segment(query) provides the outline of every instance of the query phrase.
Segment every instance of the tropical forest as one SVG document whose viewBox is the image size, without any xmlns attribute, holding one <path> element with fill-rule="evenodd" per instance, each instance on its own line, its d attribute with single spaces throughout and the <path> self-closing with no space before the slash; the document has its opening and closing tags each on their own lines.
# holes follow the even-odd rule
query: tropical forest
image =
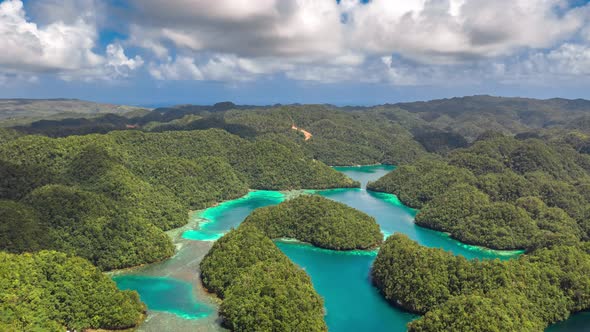
<svg viewBox="0 0 590 332">
<path fill-rule="evenodd" d="M 246 106 L 224 103 L 207 106 L 184 105 L 152 109 L 135 109 L 124 114 L 77 115 L 72 117 L 7 121 L 0 130 L 0 326 L 3 331 L 132 330 L 155 331 L 171 325 L 170 330 L 291 331 L 353 331 L 365 326 L 368 330 L 421 331 L 572 331 L 559 325 L 573 320 L 590 322 L 585 313 L 590 307 L 590 128 L 584 127 L 590 103 L 476 96 L 428 102 L 362 107 L 319 105 Z M 496 118 L 494 127 L 485 121 Z"/>
</svg>

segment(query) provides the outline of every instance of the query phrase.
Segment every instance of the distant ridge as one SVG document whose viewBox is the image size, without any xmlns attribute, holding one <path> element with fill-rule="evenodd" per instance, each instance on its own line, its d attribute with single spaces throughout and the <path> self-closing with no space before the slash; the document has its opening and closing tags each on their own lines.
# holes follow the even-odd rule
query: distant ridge
<svg viewBox="0 0 590 332">
<path fill-rule="evenodd" d="M 2 121 L 4 126 L 11 125 L 18 125 L 30 123 L 42 119 L 59 119 L 75 117 L 93 117 L 97 115 L 110 113 L 122 115 L 134 111 L 148 111 L 148 109 L 141 107 L 119 105 L 86 101 L 75 99 L 62 98 L 42 99 L 13 98 L 15 99 L 0 99 L 0 121 Z"/>
</svg>

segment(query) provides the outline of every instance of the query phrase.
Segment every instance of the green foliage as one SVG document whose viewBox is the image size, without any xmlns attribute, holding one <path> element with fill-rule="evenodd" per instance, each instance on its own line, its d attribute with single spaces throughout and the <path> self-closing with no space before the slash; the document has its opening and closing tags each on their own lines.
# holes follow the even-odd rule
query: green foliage
<svg viewBox="0 0 590 332">
<path fill-rule="evenodd" d="M 414 250 L 411 239 L 395 234 L 388 238 L 382 246 L 372 268 L 372 274 L 373 282 L 383 294 L 385 298 L 393 304 L 414 312 L 424 313 L 437 304 L 445 301 L 452 295 L 447 285 L 450 283 L 447 267 L 439 262 L 448 258 L 445 252 L 432 249 Z M 412 270 L 420 273 L 420 279 L 406 271 L 408 266 L 412 266 Z M 396 246 L 392 238 L 401 243 Z"/>
<path fill-rule="evenodd" d="M 499 249 L 532 249 L 556 245 L 573 244 L 588 237 L 587 211 L 590 202 L 589 177 L 584 159 L 569 147 L 543 142 L 537 139 L 518 140 L 498 135 L 489 135 L 468 148 L 452 151 L 448 157 L 438 161 L 428 160 L 402 166 L 377 181 L 368 185 L 368 189 L 395 193 L 406 205 L 422 208 L 416 217 L 416 224 L 449 233 L 455 238 L 464 242 Z"/>
<path fill-rule="evenodd" d="M 251 224 L 255 226 L 270 238 L 291 238 L 310 243 L 318 247 L 339 250 L 366 249 L 378 246 L 383 241 L 379 226 L 373 218 L 360 211 L 341 203 L 335 202 L 317 195 L 303 195 L 274 206 L 257 209 L 245 220 L 245 224 Z"/>
<path fill-rule="evenodd" d="M 401 166 L 396 169 L 375 182 L 371 182 L 366 186 L 369 190 L 392 193 L 397 195 L 404 204 L 414 208 L 420 208 L 437 196 L 442 194 L 450 187 L 458 183 L 464 183 L 473 184 L 476 180 L 475 176 L 468 170 L 452 166 L 442 161 L 429 159 L 422 159 L 414 164 Z"/>
<path fill-rule="evenodd" d="M 497 249 L 520 249 L 532 247 L 532 241 L 531 236 L 537 233 L 538 229 L 533 219 L 527 214 L 525 210 L 508 203 L 502 202 L 495 202 L 485 206 L 481 207 L 478 212 L 465 219 L 461 226 L 452 231 L 454 236 L 464 242 L 472 244 L 478 244 Z"/>
<path fill-rule="evenodd" d="M 478 187 L 489 196 L 492 201 L 515 202 L 519 197 L 530 196 L 535 194 L 535 186 L 524 177 L 509 170 L 506 170 L 500 173 L 490 173 L 483 175 L 478 178 Z"/>
<path fill-rule="evenodd" d="M 161 158 L 147 161 L 139 171 L 142 177 L 151 184 L 160 187 L 164 187 L 176 196 L 177 200 L 186 204 L 193 210 L 206 208 L 218 202 L 237 198 L 244 195 L 248 192 L 248 187 L 226 161 L 218 157 L 204 157 L 192 160 L 175 157 Z"/>
<path fill-rule="evenodd" d="M 273 190 L 305 188 L 332 188 L 336 186 L 343 187 L 358 187 L 359 183 L 351 180 L 344 175 L 334 171 L 323 163 L 314 160 L 310 161 L 302 152 L 296 152 L 288 147 L 269 140 L 260 140 L 239 150 L 235 160 L 232 164 L 237 171 L 245 174 L 251 187 L 258 189 Z"/>
<path fill-rule="evenodd" d="M 175 249 L 166 235 L 147 221 L 137 216 L 121 212 L 115 202 L 102 195 L 82 190 L 78 188 L 59 185 L 50 185 L 34 190 L 24 201 L 37 211 L 39 228 L 47 230 L 47 239 L 39 245 L 43 249 L 53 249 L 78 255 L 87 259 L 102 269 L 111 269 L 120 268 L 158 261 L 171 256 Z"/>
<path fill-rule="evenodd" d="M 26 205 L 17 202 L 6 200 L 0 200 L 0 242 L 2 245 L 2 249 L 11 252 L 35 251 L 40 249 L 42 245 L 48 242 L 47 229 L 40 222 L 37 212 L 32 208 Z"/>
<path fill-rule="evenodd" d="M 258 136 L 270 133 L 277 133 L 289 136 L 309 154 L 314 158 L 330 165 L 350 165 L 384 163 L 389 164 L 398 164 L 411 161 L 425 154 L 424 148 L 414 140 L 410 132 L 398 124 L 376 113 L 360 112 L 346 112 L 334 108 L 321 105 L 291 105 L 259 110 L 233 110 L 225 114 L 225 119 L 227 123 L 243 125 L 254 130 Z M 313 135 L 311 139 L 305 142 L 300 135 L 292 136 L 294 131 L 290 128 L 293 124 L 308 131 Z"/>
<path fill-rule="evenodd" d="M 0 252 L 0 328 L 5 331 L 63 331 L 67 329 L 83 330 L 89 328 L 120 329 L 134 327 L 142 320 L 145 309 L 136 292 L 118 290 L 114 282 L 86 260 L 51 251 L 42 251 L 35 254 L 14 255 Z"/>
<path fill-rule="evenodd" d="M 13 140 L 21 136 L 23 135 L 19 132 L 15 130 L 6 128 L 0 128 L 0 144 Z"/>
<path fill-rule="evenodd" d="M 572 312 L 590 309 L 590 280 L 587 276 L 590 271 L 590 248 L 588 243 L 540 249 L 517 259 L 508 261 L 470 261 L 442 250 L 422 247 L 403 235 L 394 234 L 385 241 L 372 268 L 372 275 L 374 283 L 391 303 L 425 315 L 409 325 L 409 331 L 504 331 L 508 330 L 541 331 L 548 325 L 567 318 Z"/>
<path fill-rule="evenodd" d="M 509 296 L 499 294 L 495 296 L 486 297 L 478 295 L 456 296 L 429 312 L 421 318 L 410 323 L 408 327 L 409 332 L 445 331 L 468 332 L 490 332 L 513 331 L 531 332 L 542 331 L 545 326 L 542 321 L 532 314 L 531 304 L 521 295 Z"/>
<path fill-rule="evenodd" d="M 415 219 L 416 224 L 425 227 L 438 230 L 456 230 L 462 223 L 462 221 L 475 214 L 483 207 L 489 205 L 489 197 L 471 185 L 467 184 L 456 184 L 443 194 L 437 196 L 420 210 Z"/>
<path fill-rule="evenodd" d="M 173 245 L 163 231 L 183 225 L 187 222 L 189 209 L 202 209 L 224 200 L 236 198 L 247 193 L 248 189 L 286 189 L 348 187 L 359 185 L 320 162 L 310 159 L 299 146 L 289 141 L 282 143 L 269 140 L 249 141 L 221 130 L 149 133 L 135 131 L 113 132 L 106 135 L 72 136 L 56 139 L 39 136 L 23 136 L 0 145 L 0 198 L 26 204 L 21 208 L 37 210 L 39 217 L 16 211 L 4 204 L 0 209 L 9 220 L 2 223 L 0 248 L 17 252 L 54 249 L 82 256 L 103 269 L 121 268 L 159 261 L 173 254 Z M 34 236 L 34 241 L 27 238 L 38 232 L 47 236 Z"/>
<path fill-rule="evenodd" d="M 237 278 L 245 270 L 258 262 L 276 262 L 285 263 L 289 261 L 274 244 L 271 240 L 255 227 L 251 227 L 246 225 L 242 225 L 237 229 L 231 231 L 215 242 L 211 249 L 200 264 L 201 270 L 201 276 L 204 286 L 210 291 L 214 292 L 219 296 L 223 298 L 226 290 Z"/>
<path fill-rule="evenodd" d="M 313 288 L 311 281 L 305 272 L 293 264 L 274 244 L 271 240 L 252 224 L 243 224 L 237 229 L 231 231 L 216 242 L 200 264 L 202 281 L 205 287 L 224 299 L 220 309 L 224 325 L 234 331 L 327 331 L 323 318 L 323 301 Z"/>
<path fill-rule="evenodd" d="M 275 262 L 258 262 L 243 272 L 227 290 L 225 298 L 220 308 L 220 313 L 224 319 L 224 325 L 233 331 L 328 331 L 323 318 L 323 301 L 313 288 L 310 278 L 304 271 L 290 264 Z"/>
</svg>

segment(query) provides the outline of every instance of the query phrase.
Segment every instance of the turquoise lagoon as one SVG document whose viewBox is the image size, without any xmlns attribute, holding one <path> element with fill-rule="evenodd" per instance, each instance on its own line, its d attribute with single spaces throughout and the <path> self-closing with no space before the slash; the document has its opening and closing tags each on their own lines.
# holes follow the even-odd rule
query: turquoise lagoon
<svg viewBox="0 0 590 332">
<path fill-rule="evenodd" d="M 220 330 L 217 319 L 216 304 L 207 293 L 198 286 L 198 264 L 209 249 L 213 242 L 231 229 L 236 227 L 256 208 L 277 204 L 286 199 L 285 193 L 271 191 L 254 191 L 241 198 L 223 203 L 195 214 L 192 222 L 175 236 L 175 242 L 180 248 L 177 254 L 169 260 L 146 269 L 125 273 L 114 278 L 121 288 L 135 289 L 149 297 L 150 293 L 146 293 L 144 282 L 148 284 L 154 280 L 130 279 L 125 278 L 147 275 L 174 279 L 169 292 L 159 293 L 154 302 L 145 300 L 151 313 L 165 312 L 172 315 L 149 317 L 139 330 L 156 331 L 164 326 L 174 326 L 179 331 L 186 329 L 203 331 Z M 369 277 L 370 268 L 378 251 L 355 251 L 345 252 L 322 249 L 301 243 L 277 240 L 276 244 L 291 260 L 306 270 L 310 276 L 315 288 L 325 301 L 327 323 L 330 331 L 344 332 L 349 331 L 405 331 L 407 323 L 417 317 L 389 305 L 371 284 Z M 393 166 L 376 165 L 378 166 L 339 167 L 334 168 L 361 182 L 363 189 L 340 189 L 316 191 L 308 191 L 351 206 L 375 217 L 385 236 L 398 232 L 403 233 L 424 246 L 440 248 L 471 259 L 509 259 L 520 255 L 520 251 L 498 251 L 464 244 L 451 238 L 446 234 L 419 227 L 413 223 L 416 211 L 403 205 L 395 195 L 371 192 L 364 189 L 368 181 L 373 181 L 393 170 Z M 584 319 L 588 320 L 588 314 L 580 314 L 567 321 L 552 327 L 547 331 L 556 332 L 580 331 Z M 193 279 L 192 289 L 188 289 L 175 281 Z M 194 299 L 183 297 L 178 291 L 196 294 Z M 189 321 L 191 325 L 182 325 Z"/>
<path fill-rule="evenodd" d="M 198 213 L 197 217 L 202 220 L 198 229 L 185 231 L 181 236 L 185 239 L 201 241 L 214 241 L 218 239 L 231 229 L 236 227 L 254 210 L 261 207 L 278 204 L 285 200 L 285 195 L 280 192 L 272 191 L 252 191 L 245 196 L 235 200 L 227 201 Z"/>
<path fill-rule="evenodd" d="M 113 278 L 119 288 L 125 290 L 136 290 L 140 295 L 141 300 L 151 310 L 170 312 L 184 319 L 199 319 L 207 316 L 215 309 L 198 302 L 192 294 L 193 287 L 190 283 L 173 278 L 144 276 L 138 275 L 126 275 L 124 276 L 117 276 Z"/>
</svg>

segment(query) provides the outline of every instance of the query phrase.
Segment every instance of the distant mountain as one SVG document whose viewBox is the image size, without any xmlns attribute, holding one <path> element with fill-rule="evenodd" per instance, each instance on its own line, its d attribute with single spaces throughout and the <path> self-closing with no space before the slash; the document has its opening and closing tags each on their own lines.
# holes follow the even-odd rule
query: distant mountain
<svg viewBox="0 0 590 332">
<path fill-rule="evenodd" d="M 93 117 L 100 114 L 112 113 L 121 115 L 128 114 L 138 115 L 144 114 L 150 110 L 139 107 L 99 103 L 74 99 L 0 99 L 0 121 L 2 126 L 6 126 L 31 123 L 31 122 L 42 119 L 59 119 L 77 117 Z"/>
<path fill-rule="evenodd" d="M 539 129 L 561 128 L 570 129 L 590 130 L 590 101 L 582 99 L 568 99 L 556 98 L 543 100 L 539 99 L 497 97 L 486 95 L 475 95 L 477 96 L 460 97 L 420 102 L 389 104 L 380 106 L 387 109 L 402 109 L 427 122 L 431 126 L 443 130 L 451 130 L 460 134 L 469 139 L 473 139 L 483 132 L 491 130 L 514 134 Z"/>
<path fill-rule="evenodd" d="M 411 112 L 419 112 L 434 111 L 450 115 L 455 115 L 470 111 L 503 113 L 515 111 L 519 112 L 534 111 L 582 111 L 586 112 L 590 111 L 590 100 L 578 99 L 573 100 L 560 98 L 544 99 L 538 99 L 514 97 L 499 97 L 487 95 L 474 95 L 476 96 L 457 97 L 446 99 L 441 99 L 422 102 L 397 103 L 393 105 Z"/>
</svg>

